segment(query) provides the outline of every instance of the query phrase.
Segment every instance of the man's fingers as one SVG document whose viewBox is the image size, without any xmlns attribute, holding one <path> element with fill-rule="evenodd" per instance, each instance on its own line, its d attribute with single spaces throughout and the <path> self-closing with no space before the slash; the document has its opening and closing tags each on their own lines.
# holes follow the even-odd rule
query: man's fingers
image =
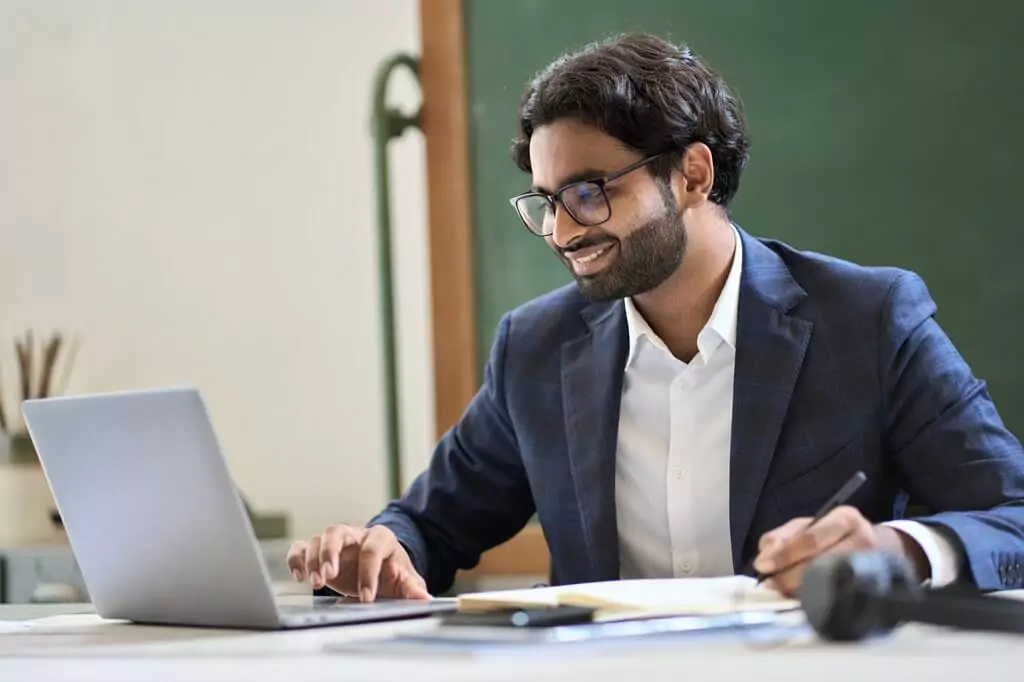
<svg viewBox="0 0 1024 682">
<path fill-rule="evenodd" d="M 773 575 L 765 584 L 787 596 L 794 596 L 802 581 L 808 567 L 817 556 L 849 553 L 870 548 L 873 544 L 870 536 L 857 532 L 853 532 L 837 543 L 818 555 L 800 561 Z"/>
<path fill-rule="evenodd" d="M 387 588 L 387 595 L 407 599 L 430 599 L 431 595 L 427 592 L 426 585 L 404 553 L 396 551 L 384 562 L 381 574 L 381 581 L 378 587 L 378 593 L 384 594 Z"/>
<path fill-rule="evenodd" d="M 296 581 L 302 581 L 306 579 L 306 555 L 309 545 L 307 541 L 296 541 L 291 546 L 287 554 L 286 563 Z"/>
<path fill-rule="evenodd" d="M 804 529 L 783 542 L 776 543 L 760 553 L 753 566 L 763 574 L 783 570 L 800 562 L 818 555 L 833 547 L 852 534 L 870 535 L 871 524 L 853 507 L 839 507 L 828 514 L 817 523 Z"/>
<path fill-rule="evenodd" d="M 344 571 L 347 574 L 351 574 L 353 578 L 357 578 L 361 539 L 358 541 L 346 541 L 339 556 L 339 574 Z"/>
<path fill-rule="evenodd" d="M 322 588 L 324 583 L 320 572 L 320 552 L 321 536 L 315 536 L 311 540 L 307 549 L 305 567 L 313 588 L 318 589 Z"/>
<path fill-rule="evenodd" d="M 799 517 L 791 520 L 785 524 L 774 529 L 762 535 L 759 541 L 758 547 L 759 553 L 764 552 L 776 545 L 787 540 L 801 531 L 805 529 L 811 520 L 809 517 Z"/>
<path fill-rule="evenodd" d="M 327 528 L 320 537 L 320 552 L 321 577 L 325 582 L 337 576 L 340 570 L 341 555 L 346 546 L 350 544 L 357 545 L 361 537 L 357 530 L 347 526 L 335 525 Z"/>
<path fill-rule="evenodd" d="M 314 589 L 320 589 L 329 584 L 333 590 L 346 595 L 358 595 L 362 601 L 373 601 L 379 593 L 389 596 L 413 598 L 429 598 L 424 581 L 413 568 L 407 555 L 400 547 L 394 533 L 385 527 L 359 528 L 339 524 L 327 527 L 324 532 L 308 541 L 295 542 L 289 550 L 286 561 L 296 580 L 309 579 Z"/>
<path fill-rule="evenodd" d="M 380 575 L 385 561 L 394 553 L 398 546 L 394 534 L 389 530 L 380 526 L 369 529 L 361 545 L 359 555 L 358 585 L 360 600 L 364 602 L 372 602 L 376 597 Z"/>
<path fill-rule="evenodd" d="M 854 530 L 848 519 L 830 514 L 811 527 L 769 550 L 759 559 L 760 565 L 755 561 L 755 566 L 763 572 L 778 571 L 819 554 L 836 544 Z"/>
<path fill-rule="evenodd" d="M 776 573 L 764 583 L 769 587 L 788 597 L 793 596 L 802 580 L 803 575 L 806 569 L 806 562 L 801 562 L 786 570 Z"/>
<path fill-rule="evenodd" d="M 406 572 L 400 583 L 400 596 L 409 599 L 418 599 L 427 600 L 433 598 L 427 590 L 426 585 L 422 578 L 413 572 Z"/>
</svg>

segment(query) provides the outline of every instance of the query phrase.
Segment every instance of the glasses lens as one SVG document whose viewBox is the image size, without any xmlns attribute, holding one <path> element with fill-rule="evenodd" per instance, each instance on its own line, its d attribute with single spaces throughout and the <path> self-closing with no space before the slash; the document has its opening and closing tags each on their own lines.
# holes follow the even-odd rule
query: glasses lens
<svg viewBox="0 0 1024 682">
<path fill-rule="evenodd" d="M 546 197 L 537 195 L 528 195 L 518 199 L 516 205 L 518 211 L 526 226 L 534 233 L 540 235 L 550 234 L 553 230 L 553 217 L 550 203 Z"/>
<path fill-rule="evenodd" d="M 596 225 L 604 222 L 610 218 L 610 208 L 603 189 L 598 183 L 584 182 L 566 188 L 561 195 L 561 200 L 577 222 L 586 226 Z"/>
</svg>

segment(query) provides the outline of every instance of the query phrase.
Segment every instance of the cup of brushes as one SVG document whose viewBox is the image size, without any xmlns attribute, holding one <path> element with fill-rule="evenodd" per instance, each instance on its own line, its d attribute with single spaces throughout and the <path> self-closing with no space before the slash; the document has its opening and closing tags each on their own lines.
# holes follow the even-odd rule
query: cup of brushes
<svg viewBox="0 0 1024 682">
<path fill-rule="evenodd" d="M 35 398 L 45 398 L 61 394 L 65 390 L 77 350 L 77 343 L 68 344 L 62 334 L 54 333 L 37 348 L 32 330 L 15 339 L 15 349 L 19 397 L 19 402 Z M 0 361 L 0 461 L 5 460 L 14 463 L 34 463 L 38 461 L 31 439 L 20 423 L 19 410 L 12 406 L 9 410 L 3 390 L 4 366 Z"/>
</svg>

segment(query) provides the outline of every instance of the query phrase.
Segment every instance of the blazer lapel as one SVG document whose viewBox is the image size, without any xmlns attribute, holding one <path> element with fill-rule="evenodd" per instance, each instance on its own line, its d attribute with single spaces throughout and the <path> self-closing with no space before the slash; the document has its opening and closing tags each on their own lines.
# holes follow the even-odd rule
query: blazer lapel
<svg viewBox="0 0 1024 682">
<path fill-rule="evenodd" d="M 733 562 L 737 573 L 745 568 L 743 550 L 811 335 L 812 323 L 787 314 L 807 294 L 793 278 L 782 259 L 764 244 L 741 231 L 744 259 L 738 312 L 730 470 L 730 520 Z"/>
<path fill-rule="evenodd" d="M 609 304 L 591 304 L 582 313 L 588 328 L 585 334 L 564 344 L 562 348 L 562 377 L 563 405 L 570 465 L 592 580 L 614 580 L 619 578 L 619 563 L 615 495 L 615 465 L 623 373 L 628 345 L 624 308 L 620 300 Z"/>
</svg>

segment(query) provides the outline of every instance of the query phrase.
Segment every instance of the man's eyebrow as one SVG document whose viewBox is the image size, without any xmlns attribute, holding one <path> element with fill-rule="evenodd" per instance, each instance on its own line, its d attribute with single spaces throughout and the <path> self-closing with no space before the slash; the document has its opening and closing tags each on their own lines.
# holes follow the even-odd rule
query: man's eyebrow
<svg viewBox="0 0 1024 682">
<path fill-rule="evenodd" d="M 591 169 L 585 169 L 575 173 L 563 179 L 562 183 L 558 185 L 558 189 L 573 183 L 590 180 L 595 180 L 606 176 L 609 172 L 605 170 Z M 534 184 L 531 191 L 548 194 L 552 194 L 557 190 L 549 190 L 538 185 Z"/>
</svg>

